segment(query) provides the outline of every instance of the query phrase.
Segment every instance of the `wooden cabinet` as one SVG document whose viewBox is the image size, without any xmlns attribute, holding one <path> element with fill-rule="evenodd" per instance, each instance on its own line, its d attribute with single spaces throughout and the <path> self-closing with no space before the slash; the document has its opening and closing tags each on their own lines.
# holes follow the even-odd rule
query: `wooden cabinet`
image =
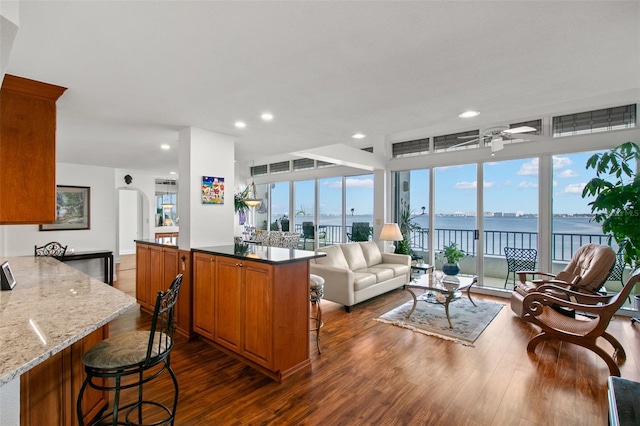
<svg viewBox="0 0 640 426">
<path fill-rule="evenodd" d="M 149 245 L 143 244 L 136 244 L 136 298 L 139 305 L 144 309 L 149 310 L 150 308 L 148 303 L 150 291 L 150 264 Z"/>
<path fill-rule="evenodd" d="M 0 92 L 0 183 L 0 224 L 33 224 L 52 223 L 55 219 L 56 185 L 55 164 L 56 101 L 67 88 L 39 82 L 6 74 Z"/>
<path fill-rule="evenodd" d="M 271 269 L 268 265 L 226 257 L 218 257 L 216 264 L 216 279 L 214 289 L 214 302 L 213 306 L 215 321 L 214 341 L 250 360 L 267 368 L 272 368 L 272 330 L 271 326 L 272 314 L 271 293 L 272 289 L 270 277 Z"/>
<path fill-rule="evenodd" d="M 211 255 L 195 252 L 192 257 L 193 267 L 193 330 L 197 333 L 212 340 L 214 339 L 214 283 L 216 280 L 216 258 Z"/>
<path fill-rule="evenodd" d="M 72 426 L 78 425 L 76 410 L 76 402 L 83 382 L 86 377 L 82 362 L 82 357 L 88 348 L 108 337 L 108 326 L 104 326 L 35 367 L 21 375 L 20 408 L 21 426 L 57 425 Z M 108 396 L 106 392 L 96 390 L 88 387 L 83 398 L 82 409 L 85 425 L 107 406 Z"/>
<path fill-rule="evenodd" d="M 192 336 L 191 295 L 191 252 L 179 249 L 173 246 L 165 246 L 141 243 L 137 243 L 136 248 L 136 298 L 142 310 L 153 314 L 158 291 L 166 291 L 178 273 L 183 273 L 183 279 L 178 299 L 174 309 L 174 318 L 176 325 L 176 331 L 188 337 Z"/>
<path fill-rule="evenodd" d="M 296 371 L 309 365 L 309 342 L 308 261 L 280 264 L 271 264 L 226 256 L 218 256 L 195 251 L 193 256 L 194 310 L 194 331 L 211 341 L 227 353 L 236 356 L 271 377 L 279 381 Z"/>
</svg>

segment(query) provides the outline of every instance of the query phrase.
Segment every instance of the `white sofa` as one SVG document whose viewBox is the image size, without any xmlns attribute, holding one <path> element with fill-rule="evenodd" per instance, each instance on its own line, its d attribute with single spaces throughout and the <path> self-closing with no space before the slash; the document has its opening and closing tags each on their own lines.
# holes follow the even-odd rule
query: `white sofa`
<svg viewBox="0 0 640 426">
<path fill-rule="evenodd" d="M 382 253 L 376 242 L 354 242 L 328 246 L 317 249 L 316 251 L 327 255 L 310 261 L 310 273 L 323 277 L 325 281 L 324 288 L 324 299 L 344 305 L 347 312 L 351 312 L 351 306 L 407 284 L 410 280 L 411 257 L 407 255 L 386 253 Z"/>
</svg>

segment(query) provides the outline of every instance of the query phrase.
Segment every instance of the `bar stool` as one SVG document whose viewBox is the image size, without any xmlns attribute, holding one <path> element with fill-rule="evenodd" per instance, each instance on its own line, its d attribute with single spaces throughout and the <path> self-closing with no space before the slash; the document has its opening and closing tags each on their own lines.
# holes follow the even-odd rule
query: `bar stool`
<svg viewBox="0 0 640 426">
<path fill-rule="evenodd" d="M 310 302 L 316 305 L 316 316 L 311 318 L 315 323 L 315 327 L 310 330 L 316 332 L 316 341 L 318 352 L 318 354 L 321 354 L 320 341 L 320 329 L 323 325 L 322 320 L 322 316 L 320 303 L 324 292 L 324 278 L 314 274 L 310 274 L 309 286 L 310 290 Z"/>
<path fill-rule="evenodd" d="M 170 353 L 173 346 L 174 318 L 174 307 L 182 281 L 182 274 L 178 274 L 166 292 L 158 292 L 150 331 L 134 331 L 103 340 L 89 349 L 83 356 L 84 368 L 87 376 L 81 387 L 77 402 L 77 414 L 80 426 L 84 425 L 82 410 L 82 400 L 85 389 L 89 386 L 100 391 L 115 391 L 113 410 L 103 415 L 92 424 L 111 424 L 142 425 L 142 406 L 151 406 L 156 407 L 153 414 L 164 414 L 168 416 L 165 420 L 157 421 L 151 424 L 158 425 L 173 424 L 178 400 L 178 383 L 175 375 L 170 366 Z M 171 408 L 154 401 L 143 400 L 143 385 L 161 375 L 164 371 L 168 372 L 173 382 L 174 388 L 173 406 Z M 138 397 L 136 402 L 120 407 L 120 390 L 138 387 Z M 137 423 L 129 419 L 137 412 Z M 124 420 L 118 420 L 119 413 L 124 413 Z M 144 373 L 153 368 L 146 378 Z M 105 422 L 107 418 L 112 418 L 111 423 Z M 108 380 L 114 380 L 116 384 L 110 384 Z M 129 378 L 124 384 L 122 378 Z"/>
</svg>

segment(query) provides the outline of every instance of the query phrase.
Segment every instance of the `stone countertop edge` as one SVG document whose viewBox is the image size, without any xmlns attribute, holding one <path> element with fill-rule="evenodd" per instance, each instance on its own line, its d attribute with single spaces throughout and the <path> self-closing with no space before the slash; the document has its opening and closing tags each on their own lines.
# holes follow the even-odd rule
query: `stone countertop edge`
<svg viewBox="0 0 640 426">
<path fill-rule="evenodd" d="M 53 258 L 13 257 L 0 259 L 0 263 L 8 261 L 17 283 L 14 290 L 0 291 L 0 387 L 12 381 L 23 373 L 43 362 L 116 318 L 137 304 L 136 299 Z"/>
<path fill-rule="evenodd" d="M 238 245 L 227 245 L 206 247 L 192 248 L 191 251 L 234 258 L 243 260 L 260 262 L 274 265 L 306 261 L 317 258 L 326 256 L 326 253 L 317 253 L 313 251 L 266 246 L 253 244 L 243 245 L 246 247 L 244 252 L 238 252 Z"/>
</svg>

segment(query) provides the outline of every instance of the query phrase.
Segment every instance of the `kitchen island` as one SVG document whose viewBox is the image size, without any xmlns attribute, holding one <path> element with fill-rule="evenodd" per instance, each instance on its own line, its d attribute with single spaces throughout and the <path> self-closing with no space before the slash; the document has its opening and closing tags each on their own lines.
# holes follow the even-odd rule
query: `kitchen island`
<svg viewBox="0 0 640 426">
<path fill-rule="evenodd" d="M 309 251 L 255 245 L 236 244 L 231 245 L 197 248 L 192 248 L 193 282 L 193 330 L 219 349 L 280 382 L 297 371 L 310 367 L 309 350 L 309 260 L 325 255 Z"/>
<path fill-rule="evenodd" d="M 89 346 L 108 336 L 108 323 L 137 304 L 135 299 L 53 258 L 41 257 L 0 258 L 0 263 L 8 261 L 16 281 L 15 289 L 0 291 L 0 410 L 2 414 L 1 424 L 18 425 L 12 413 L 19 409 L 20 425 L 76 425 L 75 406 L 78 391 L 84 377 L 81 361 L 82 354 Z M 106 396 L 98 392 L 89 398 L 88 416 L 99 412 L 107 403 Z M 15 393 L 15 389 L 19 389 L 19 397 Z"/>
</svg>

